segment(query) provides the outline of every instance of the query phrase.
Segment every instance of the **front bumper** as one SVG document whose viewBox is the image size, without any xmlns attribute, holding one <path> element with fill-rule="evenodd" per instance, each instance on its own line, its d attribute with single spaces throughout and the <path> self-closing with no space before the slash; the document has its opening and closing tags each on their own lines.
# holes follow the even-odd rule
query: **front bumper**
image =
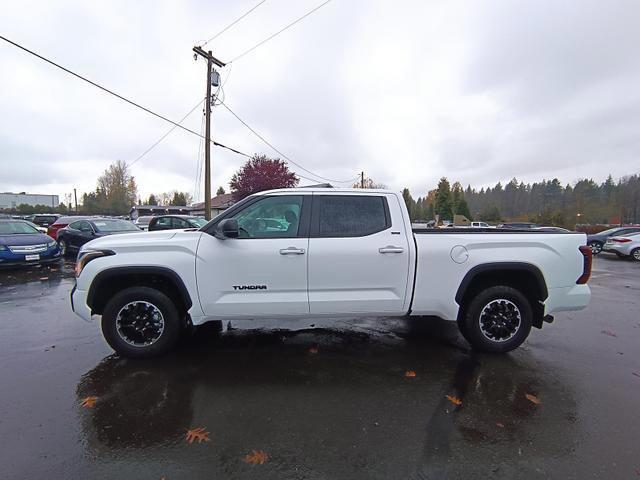
<svg viewBox="0 0 640 480">
<path fill-rule="evenodd" d="M 553 288 L 549 290 L 549 295 L 545 302 L 545 316 L 556 312 L 582 310 L 589 304 L 591 296 L 590 287 L 586 284 L 575 284 L 577 285 L 567 287 Z"/>
<path fill-rule="evenodd" d="M 40 259 L 33 261 L 28 261 L 25 259 L 25 255 L 15 254 L 9 254 L 5 251 L 0 257 L 0 268 L 5 267 L 29 266 L 36 265 L 47 264 L 60 261 L 62 258 L 58 249 L 56 249 L 53 253 L 47 252 L 40 254 Z"/>
<path fill-rule="evenodd" d="M 71 308 L 74 313 L 84 320 L 88 322 L 92 321 L 92 313 L 90 307 L 86 304 L 87 296 L 87 291 L 83 290 L 79 290 L 76 284 L 71 291 L 70 296 Z"/>
</svg>

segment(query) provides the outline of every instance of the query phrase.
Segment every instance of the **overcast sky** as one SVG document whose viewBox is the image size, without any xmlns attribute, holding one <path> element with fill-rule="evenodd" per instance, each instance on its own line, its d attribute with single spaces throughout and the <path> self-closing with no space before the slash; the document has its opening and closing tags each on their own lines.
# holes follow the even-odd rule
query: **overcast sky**
<svg viewBox="0 0 640 480">
<path fill-rule="evenodd" d="M 478 187 L 517 177 L 526 181 L 557 177 L 569 183 L 586 176 L 602 182 L 610 172 L 615 177 L 640 171 L 640 1 L 537 1 L 334 0 L 298 24 L 221 71 L 226 104 L 290 158 L 320 176 L 338 180 L 353 179 L 361 171 L 395 190 L 408 186 L 415 197 L 424 195 L 442 175 Z M 205 95 L 205 61 L 194 61 L 191 50 L 255 5 L 259 0 L 57 2 L 3 2 L 0 33 L 168 117 L 179 120 Z M 64 195 L 76 187 L 80 194 L 94 189 L 97 176 L 115 160 L 133 161 L 172 126 L 56 69 L 4 42 L 0 42 L 0 190 Z M 202 194 L 203 187 L 197 185 L 199 138 L 177 129 L 132 168 L 141 196 L 176 189 Z M 268 0 L 247 17 L 208 45 L 219 59 L 228 61 L 322 2 L 318 0 Z M 247 153 L 275 154 L 222 107 L 214 108 L 212 138 Z M 212 152 L 214 190 L 227 182 L 245 158 L 215 147 Z M 183 124 L 200 132 L 203 118 L 199 108 Z"/>
</svg>

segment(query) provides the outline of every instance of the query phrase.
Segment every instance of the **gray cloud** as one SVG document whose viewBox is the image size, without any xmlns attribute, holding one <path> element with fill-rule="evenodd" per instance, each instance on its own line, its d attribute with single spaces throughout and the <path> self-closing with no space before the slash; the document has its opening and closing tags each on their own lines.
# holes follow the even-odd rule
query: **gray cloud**
<svg viewBox="0 0 640 480">
<path fill-rule="evenodd" d="M 640 57 L 634 52 L 640 38 L 636 24 L 640 7 L 634 0 L 607 2 L 406 1 L 402 2 L 334 1 L 312 16 L 223 71 L 226 103 L 287 155 L 323 177 L 342 179 L 354 177 L 362 170 L 396 190 L 408 185 L 416 195 L 423 195 L 442 175 L 474 185 L 487 185 L 516 176 L 528 181 L 557 176 L 567 183 L 585 175 L 601 180 L 610 172 L 616 176 L 636 172 L 640 146 L 636 133 L 640 125 Z M 193 62 L 190 49 L 197 40 L 207 38 L 251 6 L 236 2 L 116 2 L 98 4 L 70 1 L 41 3 L 26 9 L 18 3 L 4 7 L 5 34 L 172 118 L 181 118 L 204 93 L 203 62 Z M 75 186 L 86 191 L 94 187 L 96 178 L 114 159 L 133 160 L 171 127 L 3 44 L 0 48 L 0 161 L 3 171 L 0 190 L 24 190 L 63 195 Z M 177 130 L 133 168 L 143 194 L 179 188 L 194 191 L 199 139 Z M 267 3 L 210 45 L 222 59 L 230 59 L 317 4 L 314 0 Z M 277 156 L 220 107 L 214 109 L 213 134 L 216 139 L 249 153 L 259 152 Z M 225 184 L 244 159 L 222 149 L 213 150 L 214 185 Z M 201 115 L 196 111 L 184 124 L 200 132 Z"/>
</svg>

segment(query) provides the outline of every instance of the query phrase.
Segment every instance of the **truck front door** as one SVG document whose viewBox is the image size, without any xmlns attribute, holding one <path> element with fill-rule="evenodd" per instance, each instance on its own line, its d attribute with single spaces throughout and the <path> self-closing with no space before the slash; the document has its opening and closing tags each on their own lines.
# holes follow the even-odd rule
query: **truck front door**
<svg viewBox="0 0 640 480">
<path fill-rule="evenodd" d="M 307 290 L 307 266 L 308 236 L 311 197 L 298 194 L 280 194 L 260 197 L 248 202 L 244 207 L 225 218 L 236 218 L 239 228 L 239 238 L 217 239 L 212 233 L 203 235 L 199 243 L 196 262 L 196 274 L 199 298 L 204 312 L 209 316 L 248 318 L 308 314 L 309 310 Z"/>
</svg>

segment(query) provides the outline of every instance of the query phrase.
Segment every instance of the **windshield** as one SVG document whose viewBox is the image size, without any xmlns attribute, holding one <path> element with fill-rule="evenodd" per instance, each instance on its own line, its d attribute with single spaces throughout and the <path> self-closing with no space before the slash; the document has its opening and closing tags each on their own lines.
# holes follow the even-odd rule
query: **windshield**
<svg viewBox="0 0 640 480">
<path fill-rule="evenodd" d="M 196 218 L 194 219 L 189 219 L 188 221 L 193 227 L 200 228 L 207 224 L 208 222 L 206 219 L 202 218 Z"/>
<path fill-rule="evenodd" d="M 132 231 L 137 231 L 139 230 L 135 225 L 128 221 L 115 219 L 110 219 L 108 220 L 98 220 L 93 222 L 98 232 L 109 232 Z"/>
<path fill-rule="evenodd" d="M 0 223 L 0 235 L 28 234 L 39 234 L 38 230 L 32 226 L 27 223 L 23 222 L 15 221 L 17 222 L 4 222 Z"/>
</svg>

